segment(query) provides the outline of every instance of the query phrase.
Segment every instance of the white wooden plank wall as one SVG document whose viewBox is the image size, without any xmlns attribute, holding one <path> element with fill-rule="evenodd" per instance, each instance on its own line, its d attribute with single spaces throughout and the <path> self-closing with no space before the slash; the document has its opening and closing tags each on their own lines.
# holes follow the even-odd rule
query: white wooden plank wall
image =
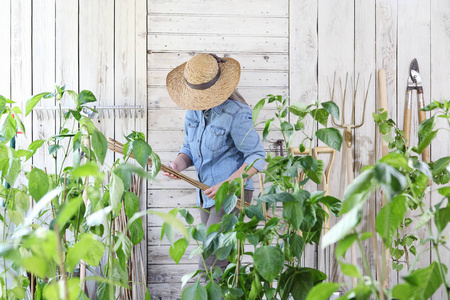
<svg viewBox="0 0 450 300">
<path fill-rule="evenodd" d="M 121 113 L 121 118 L 107 117 L 94 119 L 98 127 L 105 135 L 123 141 L 123 135 L 135 130 L 145 132 L 147 127 L 146 107 L 147 103 L 146 73 L 147 23 L 147 2 L 142 0 L 129 1 L 43 0 L 32 1 L 26 0 L 0 0 L 0 39 L 2 43 L 0 50 L 0 94 L 17 102 L 24 112 L 25 103 L 31 95 L 45 91 L 53 91 L 55 83 L 78 92 L 85 89 L 91 90 L 96 96 L 98 101 L 97 106 L 140 105 L 144 107 L 143 117 Z M 18 136 L 17 148 L 26 148 L 31 141 L 38 139 L 47 139 L 59 129 L 59 122 L 54 113 L 34 113 L 24 120 L 28 136 Z M 46 167 L 50 173 L 54 170 L 53 159 L 49 158 L 46 148 L 36 154 L 33 162 L 41 168 Z M 146 184 L 142 184 L 141 209 L 147 209 L 147 195 Z M 141 245 L 143 256 L 143 265 L 146 265 L 147 244 L 144 240 Z M 73 106 L 73 102 L 69 97 L 63 100 L 63 106 Z M 91 283 L 88 285 L 90 299 L 96 299 Z M 45 100 L 40 106 L 54 106 L 55 102 Z M 136 299 L 144 299 L 143 290 L 135 294 Z M 107 162 L 110 166 L 114 160 L 114 155 L 108 155 Z"/>
<path fill-rule="evenodd" d="M 169 98 L 164 86 L 165 77 L 170 70 L 198 53 L 214 53 L 231 56 L 241 61 L 242 73 L 239 89 L 252 106 L 267 93 L 289 95 L 291 103 L 299 100 L 310 103 L 318 98 L 322 101 L 330 100 L 328 86 L 335 72 L 344 81 L 347 72 L 350 80 L 361 74 L 354 122 L 361 123 L 362 116 L 363 92 L 367 86 L 370 74 L 372 78 L 369 90 L 364 126 L 355 131 L 352 152 L 355 178 L 363 166 L 374 163 L 381 155 L 381 143 L 372 116 L 378 101 L 378 88 L 377 70 L 386 68 L 389 115 L 402 127 L 406 83 L 410 61 L 417 56 L 424 81 L 425 100 L 446 98 L 450 91 L 446 84 L 450 77 L 450 62 L 445 54 L 450 42 L 448 31 L 450 4 L 442 0 L 427 1 L 385 0 L 357 1 L 283 1 L 277 3 L 229 0 L 225 1 L 176 1 L 148 0 L 148 95 L 149 104 L 148 127 L 149 141 L 161 155 L 163 163 L 169 163 L 175 156 L 183 140 L 183 122 L 185 111 L 179 109 Z M 179 296 L 179 277 L 196 267 L 196 261 L 183 260 L 177 268 L 171 261 L 163 258 L 168 243 L 164 239 L 158 249 L 161 221 L 149 219 L 149 284 L 153 296 L 159 299 L 169 299 Z M 194 204 L 195 193 L 186 183 L 170 181 L 160 177 L 160 181 L 149 186 L 149 207 L 166 212 L 175 207 L 189 207 Z M 333 280 L 344 280 L 333 258 L 333 249 L 327 251 L 308 249 L 303 262 L 308 266 L 316 264 Z M 332 175 L 331 195 L 341 198 L 347 182 L 345 150 L 337 155 Z M 376 194 L 364 208 L 366 215 L 361 224 L 361 230 L 370 230 L 369 213 L 374 214 L 381 208 L 381 195 Z M 372 240 L 363 245 L 375 276 Z M 432 159 L 449 154 L 448 147 L 433 146 Z M 418 266 L 428 265 L 435 257 L 429 250 L 419 259 Z M 396 284 L 404 273 L 391 270 L 390 284 Z M 345 112 L 347 124 L 351 116 L 351 98 L 347 97 Z M 267 108 L 260 116 L 268 117 L 274 112 Z M 343 99 L 336 84 L 336 101 Z M 413 136 L 417 131 L 417 115 L 414 119 Z M 195 177 L 195 170 L 189 169 L 186 174 Z M 441 200 L 432 194 L 431 203 Z M 358 249 L 358 263 L 362 261 Z M 272 140 L 265 145 L 269 150 Z"/>
<path fill-rule="evenodd" d="M 149 142 L 161 157 L 163 163 L 167 164 L 174 159 L 182 144 L 184 133 L 184 120 L 185 110 L 180 109 L 170 100 L 165 87 L 165 77 L 171 69 L 188 60 L 194 55 L 200 53 L 215 53 L 220 56 L 229 56 L 238 60 L 242 68 L 241 78 L 238 89 L 251 106 L 255 105 L 261 98 L 270 93 L 287 95 L 287 88 L 289 84 L 289 0 L 278 1 L 276 7 L 268 0 L 252 2 L 234 0 L 220 1 L 179 1 L 149 0 L 148 7 L 148 89 L 149 108 L 148 129 Z M 178 266 L 167 256 L 168 242 L 165 238 L 160 244 L 159 239 L 162 222 L 154 217 L 150 217 L 148 230 L 149 254 L 149 266 L 148 271 L 150 291 L 154 299 L 172 299 L 179 298 L 181 293 L 180 279 L 184 274 L 197 269 L 198 258 L 182 260 Z M 168 211 L 175 207 L 191 207 L 195 205 L 195 189 L 183 182 L 170 180 L 158 175 L 159 181 L 149 186 L 149 208 L 161 211 Z M 267 150 L 278 137 L 274 137 L 265 144 Z M 185 173 L 196 178 L 195 170 L 191 168 Z M 199 220 L 198 210 L 191 210 L 194 217 Z M 269 115 L 266 109 L 261 115 Z M 257 130 L 263 130 L 260 125 Z"/>
</svg>

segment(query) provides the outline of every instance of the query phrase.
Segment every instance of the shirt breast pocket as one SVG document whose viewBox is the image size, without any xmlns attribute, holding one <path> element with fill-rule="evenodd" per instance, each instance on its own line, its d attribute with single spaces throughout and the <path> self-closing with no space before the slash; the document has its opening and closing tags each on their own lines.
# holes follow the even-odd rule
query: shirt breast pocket
<svg viewBox="0 0 450 300">
<path fill-rule="evenodd" d="M 212 151 L 216 151 L 224 147 L 226 136 L 226 131 L 224 128 L 216 126 L 210 126 L 207 132 L 206 136 L 205 145 L 208 149 Z"/>
<path fill-rule="evenodd" d="M 199 122 L 197 121 L 191 120 L 187 120 L 187 136 L 188 142 L 192 142 L 194 140 L 196 131 L 199 125 Z"/>
</svg>

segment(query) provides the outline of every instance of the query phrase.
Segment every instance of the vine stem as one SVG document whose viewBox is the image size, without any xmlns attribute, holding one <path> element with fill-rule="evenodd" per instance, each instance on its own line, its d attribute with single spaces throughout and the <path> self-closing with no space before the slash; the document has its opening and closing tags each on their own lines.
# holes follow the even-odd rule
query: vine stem
<svg viewBox="0 0 450 300">
<path fill-rule="evenodd" d="M 361 241 L 358 236 L 356 239 L 357 241 L 358 247 L 360 251 L 363 262 L 364 267 L 367 274 L 370 278 L 371 280 L 371 284 L 375 292 L 377 289 L 377 288 L 374 282 L 370 268 L 368 263 L 367 258 L 363 250 L 362 243 L 361 245 Z M 379 294 L 377 293 L 375 293 L 376 297 L 376 299 L 379 299 Z M 382 292 L 381 290 L 380 292 Z"/>
<path fill-rule="evenodd" d="M 439 266 L 438 265 L 439 272 L 445 288 L 445 290 L 447 294 L 447 300 L 450 300 L 450 288 L 446 280 L 446 278 L 443 270 L 440 256 L 438 248 L 438 244 L 434 239 L 433 232 L 429 223 L 430 222 L 426 222 L 425 225 L 427 229 L 429 234 L 433 237 L 433 249 L 435 250 L 437 259 Z M 425 212 L 421 204 L 418 200 L 419 199 L 417 195 L 415 193 L 413 189 L 410 189 L 415 201 L 419 204 L 418 207 L 419 207 L 422 214 L 422 215 L 426 213 Z M 412 182 L 408 176 L 405 176 L 408 182 L 408 186 L 412 186 Z"/>
</svg>

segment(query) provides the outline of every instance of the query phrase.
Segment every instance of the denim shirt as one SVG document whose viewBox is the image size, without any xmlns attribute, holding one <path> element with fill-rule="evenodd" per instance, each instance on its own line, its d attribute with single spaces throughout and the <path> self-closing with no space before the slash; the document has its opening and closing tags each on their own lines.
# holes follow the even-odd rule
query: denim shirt
<svg viewBox="0 0 450 300">
<path fill-rule="evenodd" d="M 254 163 L 253 167 L 259 171 L 263 169 L 265 162 L 265 151 L 260 141 L 260 137 L 253 128 L 252 116 L 252 112 L 249 106 L 234 100 L 228 99 L 223 103 L 211 109 L 203 111 L 198 111 L 188 110 L 186 114 L 185 123 L 185 137 L 183 146 L 180 152 L 186 154 L 192 161 L 196 169 L 199 181 L 210 186 L 217 184 L 227 179 L 245 163 L 250 164 Z M 203 191 L 199 191 L 197 198 L 197 206 L 208 208 L 215 205 L 215 200 L 204 195 Z M 252 190 L 254 189 L 251 178 L 247 181 L 245 189 Z"/>
</svg>

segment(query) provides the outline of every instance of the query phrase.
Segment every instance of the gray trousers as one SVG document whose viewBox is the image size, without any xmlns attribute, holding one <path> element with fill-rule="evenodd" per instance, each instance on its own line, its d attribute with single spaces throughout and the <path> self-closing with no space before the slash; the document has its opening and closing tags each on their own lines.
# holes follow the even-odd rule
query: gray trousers
<svg viewBox="0 0 450 300">
<path fill-rule="evenodd" d="M 225 213 L 222 206 L 217 214 L 215 206 L 202 210 L 200 210 L 201 220 L 202 223 L 205 224 L 207 230 L 211 225 L 219 223 L 222 221 L 222 217 L 226 214 Z M 216 260 L 216 255 L 212 255 L 205 260 L 206 267 L 210 270 L 213 265 L 221 267 L 224 270 L 229 263 L 226 259 L 224 260 Z M 252 200 L 253 190 L 245 190 L 244 193 L 245 193 L 244 198 L 246 202 L 250 203 Z M 205 268 L 202 258 L 200 256 L 198 265 L 200 270 L 204 270 Z M 236 207 L 232 212 L 238 215 L 239 211 Z"/>
</svg>

